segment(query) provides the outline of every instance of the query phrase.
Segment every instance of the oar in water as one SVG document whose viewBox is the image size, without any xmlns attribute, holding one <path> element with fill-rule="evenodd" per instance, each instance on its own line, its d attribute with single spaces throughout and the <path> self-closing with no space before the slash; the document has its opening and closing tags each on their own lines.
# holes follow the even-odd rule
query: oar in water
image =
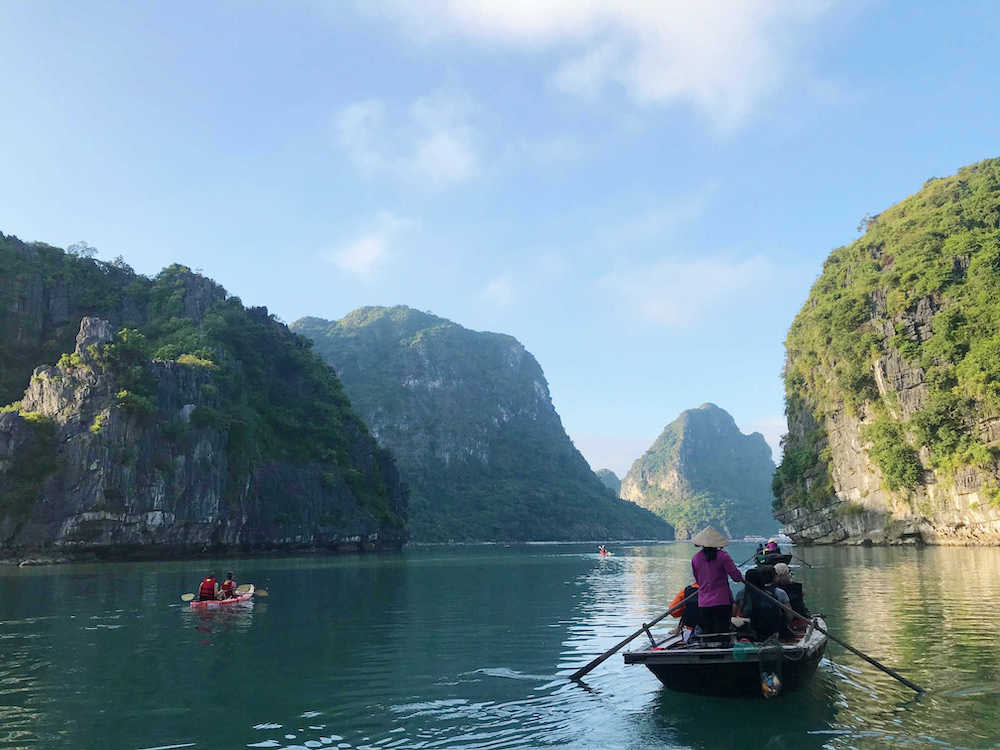
<svg viewBox="0 0 1000 750">
<path fill-rule="evenodd" d="M 181 601 L 188 602 L 192 601 L 195 597 L 195 593 L 185 593 L 180 596 Z"/>
<path fill-rule="evenodd" d="M 570 675 L 570 680 L 578 680 L 595 668 L 612 655 L 638 636 L 647 632 L 649 628 L 656 624 L 666 617 L 682 607 L 685 603 L 697 596 L 698 592 L 696 591 L 672 607 L 666 612 L 649 623 L 644 623 L 641 628 L 609 650 L 605 652 L 577 671 Z"/>
<path fill-rule="evenodd" d="M 809 563 L 803 559 L 795 555 L 790 553 L 793 559 L 794 559 L 805 565 L 807 567 L 811 569 L 814 567 Z"/>
<path fill-rule="evenodd" d="M 819 625 L 814 620 L 813 625 L 818 630 L 840 645 L 918 693 L 924 693 L 925 689 L 910 681 L 890 668 L 883 665 L 871 657 L 829 633 L 826 629 Z M 746 581 L 745 585 L 774 601 L 780 608 L 796 617 L 801 617 L 798 613 L 769 593 Z"/>
</svg>

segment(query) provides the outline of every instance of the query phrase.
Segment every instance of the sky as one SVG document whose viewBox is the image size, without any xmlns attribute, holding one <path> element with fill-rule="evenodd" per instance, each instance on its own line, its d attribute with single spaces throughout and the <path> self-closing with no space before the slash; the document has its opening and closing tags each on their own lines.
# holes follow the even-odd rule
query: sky
<svg viewBox="0 0 1000 750">
<path fill-rule="evenodd" d="M 335 320 L 363 305 L 409 304 L 472 328 L 512 334 L 539 360 L 567 432 L 594 469 L 609 467 L 621 476 L 680 412 L 711 400 L 731 413 L 743 431 L 761 431 L 777 455 L 785 427 L 782 376 L 784 336 L 830 251 L 857 238 L 859 221 L 920 189 L 925 180 L 1000 153 L 1000 7 L 994 2 L 913 2 L 813 0 L 379 0 L 217 0 L 211 3 L 0 0 L 0 232 L 61 246 L 85 240 L 107 261 L 120 255 L 138 271 L 151 275 L 175 261 L 200 270 L 249 305 L 264 305 L 288 323 L 308 314 Z"/>
</svg>

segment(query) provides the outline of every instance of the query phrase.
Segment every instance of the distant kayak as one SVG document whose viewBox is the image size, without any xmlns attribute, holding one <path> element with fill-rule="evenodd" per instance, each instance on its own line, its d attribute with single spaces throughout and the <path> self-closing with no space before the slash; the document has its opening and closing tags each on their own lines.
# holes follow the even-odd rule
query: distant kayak
<svg viewBox="0 0 1000 750">
<path fill-rule="evenodd" d="M 206 600 L 202 601 L 194 600 L 190 602 L 190 608 L 216 608 L 245 602 L 251 599 L 254 594 L 254 586 L 250 583 L 250 589 L 234 597 L 220 600 Z"/>
</svg>

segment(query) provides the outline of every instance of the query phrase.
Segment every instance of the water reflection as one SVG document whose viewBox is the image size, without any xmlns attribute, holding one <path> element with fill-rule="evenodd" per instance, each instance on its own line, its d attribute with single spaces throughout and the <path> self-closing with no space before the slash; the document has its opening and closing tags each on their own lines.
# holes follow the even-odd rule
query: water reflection
<svg viewBox="0 0 1000 750">
<path fill-rule="evenodd" d="M 1000 549 L 811 549 L 803 552 L 814 568 L 796 567 L 810 606 L 825 611 L 831 631 L 933 690 L 920 699 L 886 675 L 833 645 L 809 686 L 773 702 L 703 698 L 669 692 L 643 667 L 627 667 L 615 655 L 576 685 L 565 676 L 667 608 L 672 596 L 690 580 L 690 544 L 619 548 L 603 559 L 588 545 L 413 550 L 400 556 L 231 561 L 242 579 L 266 583 L 272 597 L 233 609 L 192 610 L 177 599 L 212 563 L 170 563 L 0 570 L 0 747 L 143 748 L 170 746 L 214 747 L 465 748 L 682 748 L 946 746 L 984 747 L 1000 741 L 997 637 L 1000 631 L 986 611 L 1000 595 Z M 752 545 L 732 545 L 734 560 L 750 556 Z"/>
</svg>

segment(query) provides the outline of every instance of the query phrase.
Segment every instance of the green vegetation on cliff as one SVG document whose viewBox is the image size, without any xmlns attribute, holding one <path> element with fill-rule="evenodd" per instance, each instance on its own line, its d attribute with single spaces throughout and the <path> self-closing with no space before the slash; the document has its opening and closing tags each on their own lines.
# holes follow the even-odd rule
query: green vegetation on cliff
<svg viewBox="0 0 1000 750">
<path fill-rule="evenodd" d="M 305 317 L 291 327 L 315 340 L 315 350 L 336 369 L 354 405 L 382 444 L 392 450 L 410 490 L 410 516 L 413 539 L 426 541 L 672 538 L 670 526 L 643 509 L 610 495 L 569 440 L 552 405 L 544 375 L 536 360 L 512 336 L 471 331 L 434 315 L 403 307 L 364 307 L 335 322 Z"/>
<path fill-rule="evenodd" d="M 687 410 L 666 427 L 646 453 L 635 461 L 622 481 L 622 495 L 662 516 L 674 526 L 679 538 L 686 538 L 711 523 L 735 538 L 750 534 L 766 534 L 777 530 L 777 524 L 770 514 L 770 485 L 774 468 L 770 449 L 760 433 L 744 435 L 727 412 L 713 404 L 705 404 L 697 409 Z"/>
<path fill-rule="evenodd" d="M 774 481 L 777 506 L 821 506 L 831 494 L 829 455 L 822 455 L 824 419 L 843 410 L 864 419 L 863 439 L 889 490 L 906 492 L 923 484 L 925 467 L 947 481 L 965 466 L 994 470 L 998 451 L 988 425 L 1000 415 L 1000 158 L 965 167 L 952 177 L 927 180 L 922 190 L 866 222 L 866 233 L 856 241 L 832 252 L 788 334 L 785 379 L 790 428 L 784 459 Z M 926 467 L 918 456 L 926 449 Z"/>
<path fill-rule="evenodd" d="M 163 444 L 182 441 L 187 430 L 209 428 L 221 436 L 226 455 L 225 503 L 231 510 L 246 499 L 255 471 L 266 464 L 304 467 L 323 472 L 330 486 L 343 481 L 366 512 L 389 528 L 403 529 L 405 508 L 391 455 L 378 447 L 353 409 L 336 375 L 311 349 L 312 343 L 280 323 L 263 307 L 247 308 L 216 283 L 180 265 L 172 265 L 152 279 L 137 274 L 120 260 L 110 264 L 0 234 L 0 353 L 0 398 L 4 403 L 21 398 L 35 367 L 59 362 L 59 373 L 95 367 L 114 382 L 115 407 L 145 429 L 161 435 Z M 72 352 L 82 317 L 109 319 L 116 336 L 99 354 L 92 346 L 89 358 Z M 170 371 L 186 382 L 200 382 L 192 404 L 165 404 L 158 373 Z M 7 477 L 18 497 L 0 498 L 0 502 L 23 507 L 28 479 L 24 467 L 15 466 Z M 294 488 L 288 488 L 288 501 L 265 512 L 268 518 L 296 519 Z M 108 414 L 88 417 L 87 430 L 95 439 L 102 434 Z M 167 477 L 173 471 L 166 456 L 153 460 Z M 177 416 L 182 406 L 190 410 L 189 416 Z M 41 435 L 34 451 L 46 444 Z"/>
</svg>

